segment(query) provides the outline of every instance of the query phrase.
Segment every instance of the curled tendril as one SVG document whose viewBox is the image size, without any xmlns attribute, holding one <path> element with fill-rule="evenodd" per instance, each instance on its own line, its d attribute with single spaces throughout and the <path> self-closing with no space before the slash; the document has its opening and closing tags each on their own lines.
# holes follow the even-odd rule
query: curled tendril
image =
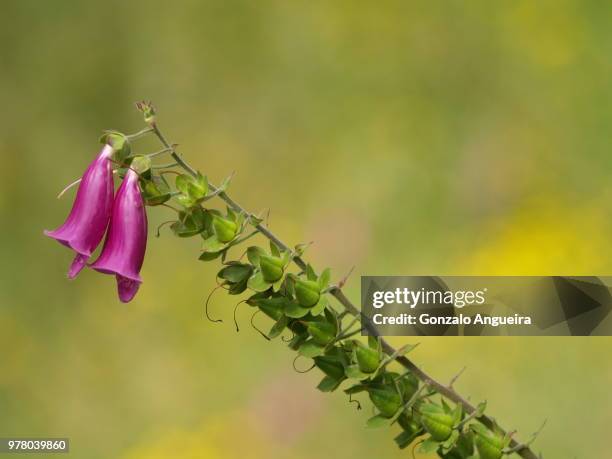
<svg viewBox="0 0 612 459">
<path fill-rule="evenodd" d="M 235 305 L 233 313 L 233 318 L 236 329 L 236 332 L 240 332 L 237 320 L 237 310 L 240 304 L 244 303 L 248 300 L 242 300 Z"/>
<path fill-rule="evenodd" d="M 270 341 L 271 339 L 262 331 L 254 324 L 254 318 L 260 311 L 261 310 L 256 310 L 251 317 L 250 322 L 251 325 L 253 329 L 254 329 L 267 340 Z"/>
<path fill-rule="evenodd" d="M 288 330 L 291 332 L 291 336 L 281 336 L 281 340 L 285 343 L 291 342 L 295 337 L 296 335 L 294 331 L 290 329 Z"/>
<path fill-rule="evenodd" d="M 216 323 L 220 323 L 224 321 L 221 319 L 212 319 L 209 314 L 208 307 L 211 298 L 215 291 L 216 291 L 223 286 L 219 285 L 213 289 L 208 296 L 205 303 L 205 315 L 207 319 L 211 322 Z"/>
<path fill-rule="evenodd" d="M 158 237 L 159 238 L 161 234 L 160 232 L 163 227 L 168 224 L 171 224 L 177 222 L 174 220 L 163 221 L 160 225 L 159 224 L 156 230 L 156 237 Z"/>
<path fill-rule="evenodd" d="M 357 405 L 357 410 L 361 410 L 362 408 L 361 403 L 357 400 L 352 398 L 353 394 L 349 394 L 349 403 L 356 403 Z"/>
<path fill-rule="evenodd" d="M 301 370 L 296 367 L 296 362 L 300 357 L 304 357 L 300 355 L 297 355 L 293 360 L 292 365 L 294 370 L 298 373 L 303 374 L 308 372 L 312 370 L 316 366 L 313 362 L 312 366 L 305 370 Z"/>
<path fill-rule="evenodd" d="M 163 204 L 159 204 L 162 206 L 170 209 L 177 213 L 177 214 L 181 212 L 180 210 L 166 203 L 161 203 Z"/>
<path fill-rule="evenodd" d="M 415 452 L 416 448 L 424 442 L 424 440 L 421 440 L 415 443 L 414 444 L 412 448 L 411 453 L 413 459 L 416 459 Z"/>
</svg>

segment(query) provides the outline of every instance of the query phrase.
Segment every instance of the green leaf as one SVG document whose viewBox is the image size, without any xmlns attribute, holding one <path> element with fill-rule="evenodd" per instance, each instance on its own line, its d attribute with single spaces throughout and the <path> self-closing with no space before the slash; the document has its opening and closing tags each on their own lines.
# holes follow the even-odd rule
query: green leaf
<svg viewBox="0 0 612 459">
<path fill-rule="evenodd" d="M 337 332 L 336 324 L 325 321 L 314 321 L 309 323 L 307 328 L 309 333 L 312 337 L 314 341 L 321 345 L 326 345 L 330 343 L 335 337 Z"/>
<path fill-rule="evenodd" d="M 435 452 L 439 447 L 440 443 L 430 438 L 422 442 L 420 447 L 419 449 L 421 453 L 427 454 Z"/>
<path fill-rule="evenodd" d="M 225 244 L 218 240 L 216 235 L 214 234 L 203 241 L 201 249 L 205 252 L 220 252 L 224 247 L 225 249 Z"/>
<path fill-rule="evenodd" d="M 191 237 L 201 233 L 204 231 L 206 218 L 203 211 L 200 207 L 196 207 L 187 212 L 179 212 L 179 220 L 171 225 L 171 228 L 176 235 L 180 237 Z"/>
<path fill-rule="evenodd" d="M 313 358 L 322 355 L 324 351 L 324 347 L 316 344 L 311 339 L 302 344 L 297 352 L 301 355 L 308 358 Z"/>
<path fill-rule="evenodd" d="M 309 335 L 305 334 L 296 333 L 294 337 L 289 341 L 288 346 L 291 349 L 297 351 L 302 344 L 307 340 L 308 336 Z"/>
<path fill-rule="evenodd" d="M 189 208 L 195 205 L 196 203 L 192 198 L 186 195 L 181 194 L 177 196 L 176 197 L 177 201 L 185 208 Z"/>
<path fill-rule="evenodd" d="M 277 321 L 282 317 L 285 303 L 286 303 L 287 299 L 283 297 L 259 298 L 255 299 L 254 297 L 257 295 L 261 295 L 261 292 L 251 297 L 247 302 L 256 306 L 264 313 L 268 316 Z"/>
<path fill-rule="evenodd" d="M 309 309 L 301 307 L 296 301 L 289 301 L 285 307 L 285 314 L 289 317 L 297 319 L 306 316 L 310 311 Z"/>
<path fill-rule="evenodd" d="M 344 390 L 345 393 L 350 395 L 366 391 L 368 387 L 368 385 L 364 384 L 356 384 Z"/>
<path fill-rule="evenodd" d="M 330 268 L 326 268 L 321 274 L 318 281 L 321 288 L 322 289 L 328 288 L 331 277 L 331 272 Z"/>
<path fill-rule="evenodd" d="M 452 412 L 453 415 L 454 425 L 455 426 L 459 425 L 463 417 L 463 408 L 461 404 L 457 404 Z"/>
<path fill-rule="evenodd" d="M 350 365 L 346 367 L 345 372 L 347 377 L 349 378 L 361 380 L 366 378 L 369 376 L 360 370 L 358 365 L 354 364 L 355 365 Z"/>
<path fill-rule="evenodd" d="M 280 251 L 276 244 L 272 241 L 270 241 L 270 248 L 272 256 L 278 257 L 282 256 L 281 255 Z"/>
<path fill-rule="evenodd" d="M 237 215 L 235 211 L 229 206 L 226 206 L 227 212 L 227 216 L 231 221 L 236 222 L 237 220 Z"/>
<path fill-rule="evenodd" d="M 245 278 L 245 279 L 239 282 L 233 283 L 231 283 L 229 287 L 228 292 L 230 295 L 236 295 L 244 292 L 247 288 L 247 284 L 248 278 Z"/>
<path fill-rule="evenodd" d="M 282 276 L 281 278 L 272 284 L 273 290 L 275 292 L 279 292 L 281 289 L 284 283 L 284 279 Z"/>
<path fill-rule="evenodd" d="M 256 273 L 252 275 L 248 281 L 248 287 L 254 291 L 258 292 L 262 292 L 270 288 L 271 284 L 265 281 L 261 272 L 257 271 Z"/>
<path fill-rule="evenodd" d="M 275 338 L 281 334 L 288 324 L 289 320 L 286 316 L 282 315 L 278 320 L 272 327 L 268 335 L 269 338 Z"/>
<path fill-rule="evenodd" d="M 251 276 L 252 271 L 252 267 L 250 265 L 242 264 L 233 264 L 222 268 L 216 276 L 234 283 L 238 283 Z"/>
<path fill-rule="evenodd" d="M 246 253 L 247 253 L 247 257 L 250 263 L 258 268 L 261 255 L 266 255 L 266 254 L 265 250 L 260 247 L 256 246 L 250 246 L 249 248 L 248 246 Z"/>
<path fill-rule="evenodd" d="M 197 199 L 200 199 L 205 196 L 208 192 L 209 187 L 207 177 L 198 172 L 196 178 L 191 183 L 189 188 L 191 196 Z"/>
<path fill-rule="evenodd" d="M 317 387 L 320 391 L 325 392 L 331 392 L 335 390 L 342 382 L 342 380 L 337 380 L 329 376 L 325 376 L 320 382 Z"/>
<path fill-rule="evenodd" d="M 314 271 L 311 265 L 309 264 L 308 264 L 305 271 L 306 275 L 308 280 L 316 281 L 317 279 L 316 273 Z"/>
<path fill-rule="evenodd" d="M 196 177 L 192 177 L 191 175 L 182 174 L 177 176 L 175 182 L 176 188 L 181 192 L 181 196 L 179 196 L 179 202 L 186 203 L 192 202 L 194 203 L 206 196 L 208 189 L 208 184 L 207 179 L 198 172 Z"/>
<path fill-rule="evenodd" d="M 177 189 L 178 190 L 183 194 L 187 196 L 189 196 L 189 184 L 191 181 L 191 177 L 185 174 L 181 174 L 176 177 L 175 181 L 175 185 Z"/>
<path fill-rule="evenodd" d="M 228 188 L 230 184 L 233 177 L 233 174 L 224 179 L 218 188 L 219 190 L 226 191 Z"/>
<path fill-rule="evenodd" d="M 486 401 L 482 401 L 484 402 L 479 403 L 476 410 L 476 417 L 481 417 L 484 413 L 486 409 L 487 405 L 487 403 Z"/>
<path fill-rule="evenodd" d="M 150 180 L 141 180 L 141 186 L 143 193 L 143 198 L 145 201 L 145 205 L 152 206 L 160 205 L 168 201 L 171 197 L 170 190 L 166 183 L 157 176 L 153 176 Z"/>
<path fill-rule="evenodd" d="M 366 425 L 369 428 L 374 429 L 378 428 L 387 427 L 390 425 L 389 419 L 383 416 L 379 415 L 375 415 L 367 420 Z"/>
<path fill-rule="evenodd" d="M 216 259 L 223 253 L 221 252 L 204 252 L 199 256 L 199 260 L 204 261 L 211 261 Z"/>
<path fill-rule="evenodd" d="M 394 438 L 394 440 L 400 449 L 403 449 L 410 445 L 421 433 L 418 431 L 404 431 Z"/>
<path fill-rule="evenodd" d="M 442 407 L 447 414 L 451 414 L 452 413 L 452 409 L 443 397 L 441 400 Z"/>
<path fill-rule="evenodd" d="M 340 381 L 345 379 L 344 369 L 343 365 L 334 358 L 326 355 L 322 355 L 314 358 L 315 365 L 328 376 L 329 376 L 335 380 L 340 380 Z"/>
<path fill-rule="evenodd" d="M 460 434 L 458 430 L 453 430 L 449 438 L 441 444 L 441 446 L 444 452 L 448 452 L 449 450 L 453 448 L 459 438 Z"/>
<path fill-rule="evenodd" d="M 327 300 L 324 295 L 321 295 L 316 305 L 311 308 L 310 309 L 311 314 L 314 316 L 318 316 L 322 313 L 323 313 L 328 303 Z"/>
</svg>

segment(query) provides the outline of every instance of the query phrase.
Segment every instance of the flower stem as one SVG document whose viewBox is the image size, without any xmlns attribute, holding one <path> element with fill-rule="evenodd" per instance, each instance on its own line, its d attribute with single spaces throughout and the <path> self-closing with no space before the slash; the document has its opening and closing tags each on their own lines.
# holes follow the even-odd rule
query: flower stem
<svg viewBox="0 0 612 459">
<path fill-rule="evenodd" d="M 452 388 L 434 379 L 418 367 L 414 362 L 403 355 L 398 355 L 394 360 L 400 365 L 409 370 L 426 385 L 433 389 L 446 398 L 462 406 L 466 414 L 470 415 L 476 412 L 476 407 Z M 389 355 L 396 355 L 396 351 L 387 341 L 382 338 L 369 318 L 362 313 L 345 295 L 340 286 L 334 286 L 328 291 L 351 315 L 361 320 L 362 326 L 370 336 L 380 337 L 383 351 Z M 155 123 L 153 127 L 153 131 L 163 145 L 170 150 L 171 155 L 180 167 L 193 176 L 197 176 L 197 171 L 184 160 L 177 152 L 175 146 L 170 144 Z M 516 439 L 512 439 L 510 445 L 514 452 L 524 459 L 538 459 L 537 455 L 532 451 L 528 444 L 519 443 Z M 252 226 L 282 250 L 291 252 L 292 250 L 264 225 L 260 223 Z M 236 202 L 224 191 L 220 191 L 218 195 L 228 206 L 238 213 L 244 213 L 248 218 L 252 215 Z M 483 425 L 490 429 L 501 429 L 494 419 L 486 415 L 476 417 Z M 304 271 L 308 265 L 300 256 L 296 256 L 292 258 L 296 265 Z M 209 183 L 210 190 L 216 193 L 218 188 Z"/>
<path fill-rule="evenodd" d="M 154 129 L 150 127 L 147 127 L 133 134 L 128 135 L 126 136 L 128 140 L 134 140 L 139 138 L 149 133 L 154 131 Z"/>
</svg>

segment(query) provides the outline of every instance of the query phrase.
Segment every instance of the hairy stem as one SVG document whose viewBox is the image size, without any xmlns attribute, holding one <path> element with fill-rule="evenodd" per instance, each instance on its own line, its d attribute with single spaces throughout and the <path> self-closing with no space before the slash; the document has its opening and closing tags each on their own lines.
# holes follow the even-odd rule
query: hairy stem
<svg viewBox="0 0 612 459">
<path fill-rule="evenodd" d="M 465 412 L 469 415 L 476 411 L 476 407 L 454 390 L 451 386 L 439 382 L 422 370 L 411 360 L 404 356 L 399 356 L 394 360 L 401 366 L 409 370 L 426 385 L 434 389 L 444 397 L 462 406 Z M 339 286 L 333 286 L 329 292 L 350 314 L 361 319 L 362 326 L 373 336 L 380 337 L 380 335 L 369 318 L 363 314 L 346 296 Z M 153 132 L 168 151 L 179 166 L 192 176 L 197 176 L 197 171 L 184 160 L 177 152 L 175 146 L 169 143 L 158 127 L 156 122 L 152 126 Z M 225 191 L 221 191 L 216 187 L 209 183 L 210 190 L 214 193 L 236 212 L 248 216 L 252 215 L 229 196 Z M 509 446 L 516 454 L 525 459 L 540 459 L 529 446 L 513 439 Z M 260 223 L 253 226 L 263 235 L 283 250 L 292 251 L 290 247 L 282 241 L 264 225 Z M 485 414 L 476 418 L 488 428 L 493 429 L 495 425 L 499 429 L 502 429 L 493 419 Z M 380 338 L 383 349 L 388 355 L 393 355 L 396 351 L 384 338 Z M 292 259 L 296 265 L 304 271 L 308 265 L 300 256 L 296 256 Z"/>
</svg>

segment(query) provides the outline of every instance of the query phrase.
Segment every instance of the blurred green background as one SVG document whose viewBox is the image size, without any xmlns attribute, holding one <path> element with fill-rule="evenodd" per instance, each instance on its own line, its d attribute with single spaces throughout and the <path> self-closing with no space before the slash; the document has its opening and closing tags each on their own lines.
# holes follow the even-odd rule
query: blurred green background
<svg viewBox="0 0 612 459">
<path fill-rule="evenodd" d="M 117 302 L 113 278 L 86 271 L 72 283 L 64 277 L 72 254 L 41 233 L 60 224 L 71 206 L 73 192 L 58 201 L 57 192 L 80 175 L 98 149 L 97 138 L 106 127 L 134 133 L 143 126 L 132 102 L 146 97 L 156 102 L 161 126 L 189 160 L 216 182 L 236 170 L 231 194 L 252 211 L 271 208 L 270 225 L 288 243 L 315 241 L 308 254 L 315 266 L 331 266 L 336 280 L 356 264 L 347 292 L 358 301 L 360 274 L 608 274 L 612 272 L 611 38 L 609 3 L 601 1 L 320 1 L 73 1 L 1 0 L 0 5 L 0 229 L 0 436 L 69 436 L 74 458 L 344 458 L 409 457 L 410 452 L 396 450 L 390 430 L 365 430 L 366 410 L 359 412 L 339 393 L 324 396 L 315 389 L 319 374 L 297 375 L 292 369 L 293 354 L 278 341 L 267 343 L 249 327 L 246 308 L 238 312 L 243 331 L 236 334 L 230 319 L 235 299 L 219 295 L 212 302 L 213 313 L 226 319 L 220 326 L 202 319 L 203 300 L 212 288 L 217 265 L 197 262 L 198 239 L 178 240 L 168 232 L 150 239 L 140 293 L 128 306 Z M 525 439 L 548 417 L 549 423 L 535 446 L 550 458 L 608 458 L 612 415 L 611 338 L 424 339 L 411 356 L 442 381 L 468 366 L 456 388 L 476 401 L 488 399 L 491 413 Z M 150 228 L 170 217 L 166 208 L 150 209 Z M 143 153 L 159 148 L 152 142 L 142 142 Z"/>
</svg>

